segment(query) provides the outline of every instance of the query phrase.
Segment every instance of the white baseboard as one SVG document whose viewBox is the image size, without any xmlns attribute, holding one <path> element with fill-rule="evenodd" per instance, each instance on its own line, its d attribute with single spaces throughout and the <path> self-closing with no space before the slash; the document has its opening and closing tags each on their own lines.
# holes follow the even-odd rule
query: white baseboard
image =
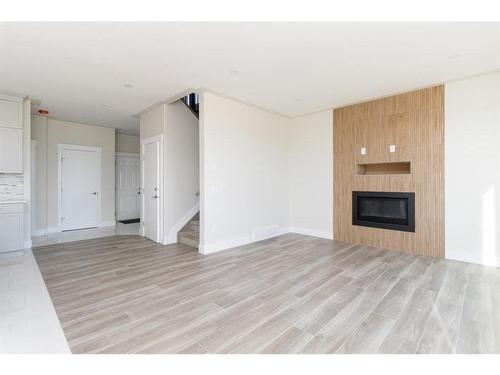
<svg viewBox="0 0 500 375">
<path fill-rule="evenodd" d="M 289 232 L 304 235 L 316 237 L 333 240 L 333 231 L 321 231 L 312 229 L 297 227 L 291 227 L 289 231 Z"/>
<path fill-rule="evenodd" d="M 45 230 L 37 230 L 37 236 L 40 231 L 41 235 L 49 234 L 54 233 L 58 233 L 62 231 L 58 228 L 60 227 L 49 227 Z M 112 220 L 108 220 L 110 221 L 105 221 L 101 222 L 98 226 L 98 228 L 105 227 L 109 227 L 116 226 L 116 221 Z"/>
<path fill-rule="evenodd" d="M 472 253 L 456 250 L 445 250 L 445 259 L 453 260 L 471 263 L 488 266 L 496 267 L 500 267 L 500 257 L 496 257 L 488 258 L 482 256 L 482 254 L 476 253 Z"/>
<path fill-rule="evenodd" d="M 256 239 L 253 235 L 244 236 L 239 238 L 227 240 L 212 244 L 200 244 L 199 249 L 200 254 L 209 254 L 224 250 L 246 245 L 256 242 L 279 236 L 285 234 L 289 232 L 288 228 L 278 228 L 273 231 L 267 231 L 267 234 Z"/>
<path fill-rule="evenodd" d="M 109 221 L 105 221 L 100 223 L 99 227 L 107 227 L 114 226 L 116 225 L 116 221 L 115 220 L 111 220 Z"/>
<path fill-rule="evenodd" d="M 268 229 L 264 232 L 259 233 L 266 233 L 265 235 L 258 238 L 254 236 L 258 232 L 254 230 L 254 234 L 212 244 L 200 244 L 199 251 L 203 254 L 209 254 L 220 251 L 246 245 L 263 240 L 275 237 L 289 233 L 294 233 L 311 236 L 333 240 L 333 232 L 327 231 L 320 231 L 304 228 L 292 227 L 290 228 L 277 228 L 273 230 Z"/>
<path fill-rule="evenodd" d="M 39 230 L 35 230 L 32 234 L 32 237 L 43 236 L 47 234 L 47 230 L 45 229 L 37 229 Z"/>
<path fill-rule="evenodd" d="M 160 244 L 161 243 L 163 245 L 168 245 L 177 243 L 177 239 L 173 240 L 168 236 L 164 236 L 161 240 Z"/>
<path fill-rule="evenodd" d="M 255 242 L 251 236 L 245 236 L 235 239 L 233 239 L 212 244 L 201 244 L 200 242 L 199 249 L 200 254 L 209 254 L 228 249 L 249 244 Z"/>
<path fill-rule="evenodd" d="M 32 250 L 26 249 L 24 250 L 12 250 L 1 252 L 0 253 L 0 259 L 7 258 L 22 256 L 22 255 L 26 254 L 27 250 L 29 252 Z"/>
<path fill-rule="evenodd" d="M 167 245 L 177 243 L 177 235 L 180 230 L 199 212 L 200 208 L 199 203 L 198 203 L 188 211 L 170 230 L 167 236 L 162 239 L 162 244 Z"/>
<path fill-rule="evenodd" d="M 32 241 L 31 239 L 29 240 L 25 240 L 24 243 L 24 248 L 27 249 L 32 247 Z"/>
</svg>

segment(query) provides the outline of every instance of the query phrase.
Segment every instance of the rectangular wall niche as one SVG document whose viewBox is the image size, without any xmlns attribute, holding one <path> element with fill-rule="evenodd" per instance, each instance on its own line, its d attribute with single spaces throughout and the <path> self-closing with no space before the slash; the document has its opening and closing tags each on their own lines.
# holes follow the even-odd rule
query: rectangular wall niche
<svg viewBox="0 0 500 375">
<path fill-rule="evenodd" d="M 353 225 L 363 226 L 410 232 L 415 232 L 415 193 L 409 192 L 369 192 L 353 191 L 352 200 L 352 215 Z"/>
<path fill-rule="evenodd" d="M 390 162 L 388 163 L 379 163 L 361 164 L 357 164 L 357 175 L 383 175 L 406 174 L 411 174 L 411 162 Z"/>
</svg>

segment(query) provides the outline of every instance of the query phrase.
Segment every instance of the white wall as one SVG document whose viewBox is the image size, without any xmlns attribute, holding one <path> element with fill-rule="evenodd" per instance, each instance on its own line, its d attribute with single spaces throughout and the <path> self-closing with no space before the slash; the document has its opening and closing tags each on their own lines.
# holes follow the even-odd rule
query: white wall
<svg viewBox="0 0 500 375">
<path fill-rule="evenodd" d="M 198 120 L 182 102 L 176 102 L 172 104 L 159 104 L 140 115 L 140 139 L 142 140 L 156 135 L 163 134 L 164 143 L 163 152 L 164 177 L 163 190 L 163 234 L 162 243 L 167 244 L 177 242 L 177 233 L 199 210 L 199 127 Z"/>
<path fill-rule="evenodd" d="M 148 111 L 141 114 L 140 117 L 140 141 L 154 136 L 159 135 L 164 133 L 164 110 L 165 106 L 162 104 L 149 109 Z"/>
<path fill-rule="evenodd" d="M 125 153 L 133 153 L 140 154 L 140 141 L 139 136 L 131 135 L 126 134 L 116 133 L 115 140 L 115 151 Z"/>
<path fill-rule="evenodd" d="M 202 144 L 200 147 L 202 168 L 201 177 L 201 215 L 200 252 L 207 253 L 228 248 L 288 232 L 289 220 L 288 118 L 278 115 L 208 92 L 204 92 L 201 100 L 200 135 Z"/>
<path fill-rule="evenodd" d="M 328 110 L 291 119 L 288 124 L 289 138 L 290 188 L 290 231 L 303 234 L 326 238 L 333 239 L 333 110 Z"/>
<path fill-rule="evenodd" d="M 101 218 L 102 225 L 114 225 L 115 219 L 115 129 L 52 119 L 42 120 L 38 116 L 34 116 L 32 127 L 33 133 L 31 138 L 37 140 L 37 164 L 37 190 L 36 214 L 40 221 L 37 220 L 37 231 L 47 230 L 51 232 L 57 231 L 58 225 L 58 163 L 57 159 L 58 153 L 57 144 L 66 144 L 102 147 L 101 195 L 102 197 Z M 44 188 L 40 186 L 45 183 L 45 199 L 43 199 Z M 44 157 L 47 165 L 42 165 Z M 45 216 L 46 225 L 42 224 Z M 45 181 L 41 174 L 45 174 Z"/>
<path fill-rule="evenodd" d="M 33 222 L 35 227 L 33 232 L 37 235 L 44 235 L 47 229 L 47 190 L 47 119 L 46 117 L 34 115 L 31 120 L 31 138 L 36 140 L 35 175 L 35 190 L 34 194 L 35 206 L 35 216 Z"/>
<path fill-rule="evenodd" d="M 495 73 L 449 83 L 445 85 L 445 238 L 446 258 L 488 265 L 500 266 L 500 73 Z"/>
<path fill-rule="evenodd" d="M 165 125 L 164 148 L 165 154 L 164 165 L 165 169 L 164 174 L 165 183 L 164 187 L 165 237 L 164 243 L 177 243 L 177 233 L 199 209 L 199 121 L 184 104 L 179 101 L 165 106 Z"/>
</svg>

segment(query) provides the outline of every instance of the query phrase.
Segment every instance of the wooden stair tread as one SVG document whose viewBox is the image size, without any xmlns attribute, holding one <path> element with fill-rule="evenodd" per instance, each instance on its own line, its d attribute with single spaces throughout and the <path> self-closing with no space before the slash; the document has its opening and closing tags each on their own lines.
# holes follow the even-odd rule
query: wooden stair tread
<svg viewBox="0 0 500 375">
<path fill-rule="evenodd" d="M 199 212 L 178 232 L 177 238 L 178 242 L 183 244 L 197 248 L 199 247 Z"/>
</svg>

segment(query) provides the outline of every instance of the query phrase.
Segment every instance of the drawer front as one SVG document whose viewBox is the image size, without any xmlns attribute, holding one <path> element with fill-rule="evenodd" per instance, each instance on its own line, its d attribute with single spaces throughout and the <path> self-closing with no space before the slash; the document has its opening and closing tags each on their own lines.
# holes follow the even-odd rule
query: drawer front
<svg viewBox="0 0 500 375">
<path fill-rule="evenodd" d="M 0 204 L 0 214 L 19 213 L 23 213 L 23 205 L 21 204 Z"/>
</svg>

